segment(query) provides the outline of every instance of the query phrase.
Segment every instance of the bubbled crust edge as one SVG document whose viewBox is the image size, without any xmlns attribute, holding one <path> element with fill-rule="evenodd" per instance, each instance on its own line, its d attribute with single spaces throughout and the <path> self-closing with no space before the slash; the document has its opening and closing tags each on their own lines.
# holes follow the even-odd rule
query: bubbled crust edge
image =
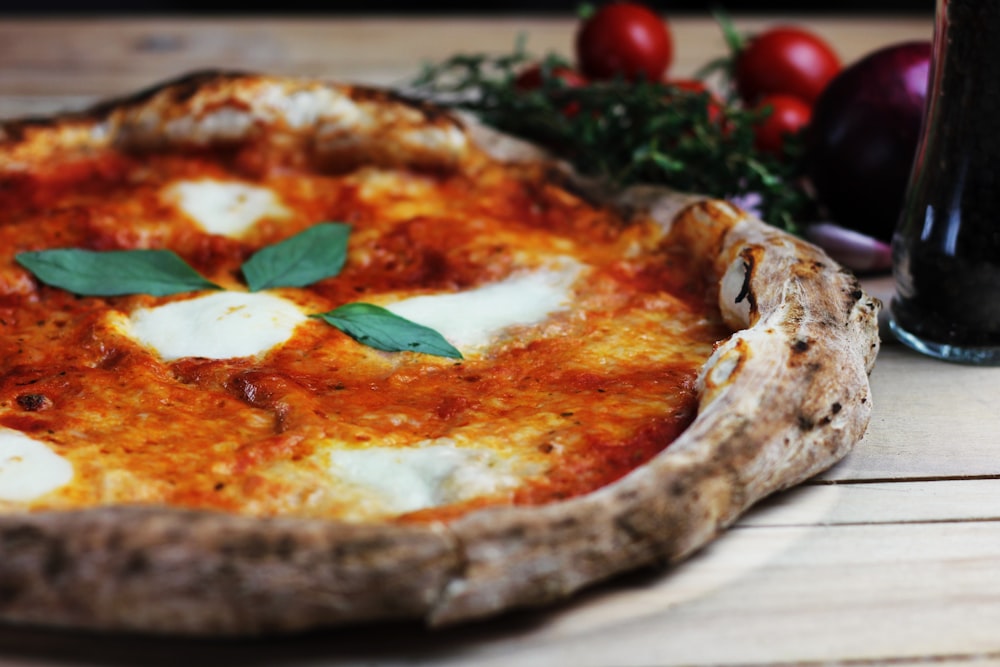
<svg viewBox="0 0 1000 667">
<path fill-rule="evenodd" d="M 404 99 L 389 90 L 310 79 L 232 72 L 199 71 L 129 95 L 103 102 L 83 111 L 44 118 L 28 118 L 0 123 L 0 172 L 29 168 L 38 158 L 59 155 L 68 160 L 87 155 L 88 151 L 114 145 L 144 150 L 170 146 L 191 147 L 253 143 L 269 151 L 269 158 L 327 170 L 350 169 L 361 164 L 447 170 L 470 166 L 477 153 L 458 119 L 440 108 Z"/>
<path fill-rule="evenodd" d="M 702 398 L 698 418 L 668 449 L 618 482 L 581 498 L 540 508 L 507 508 L 468 514 L 450 527 L 462 544 L 465 562 L 461 577 L 450 582 L 430 619 L 441 624 L 496 612 L 508 607 L 551 602 L 614 574 L 652 562 L 675 563 L 709 542 L 757 501 L 823 471 L 842 458 L 863 435 L 873 409 L 868 378 L 879 347 L 877 317 L 880 304 L 863 292 L 856 279 L 816 248 L 752 218 L 722 202 L 703 200 L 692 204 L 672 193 L 660 192 L 663 199 L 648 209 L 672 212 L 662 222 L 697 255 L 712 259 L 705 268 L 721 279 L 734 264 L 742 279 L 738 286 L 720 289 L 720 307 L 725 312 L 737 300 L 751 304 L 745 325 L 720 345 L 702 371 Z M 643 202 L 654 203 L 650 190 L 642 191 Z"/>
<path fill-rule="evenodd" d="M 655 188 L 635 188 L 614 197 L 613 205 L 632 215 L 650 215 L 705 261 L 704 269 L 720 282 L 720 307 L 737 330 L 705 364 L 700 415 L 666 451 L 617 482 L 588 495 L 541 507 L 502 507 L 473 512 L 449 524 L 423 526 L 365 525 L 287 518 L 266 519 L 148 507 L 0 515 L 0 618 L 8 621 L 91 629 L 212 636 L 256 635 L 403 618 L 420 618 L 437 627 L 564 599 L 583 587 L 645 564 L 676 562 L 709 542 L 760 498 L 806 479 L 835 463 L 861 438 L 872 412 L 868 376 L 878 348 L 877 303 L 821 251 L 770 227 L 725 204 Z M 259 75 L 199 73 L 78 114 L 4 124 L 0 130 L 0 168 L 18 169 L 58 147 L 81 148 L 124 139 L 142 146 L 163 139 L 156 123 L 173 123 L 170 142 L 270 140 L 291 159 L 318 157 L 306 144 L 318 119 L 292 122 L 280 96 L 303 94 L 365 108 L 371 123 L 318 159 L 374 160 L 430 168 L 472 168 L 481 157 L 473 141 L 506 160 L 544 160 L 537 148 L 474 126 L 466 134 L 455 117 L 426 105 L 411 105 L 384 91 Z M 596 200 L 608 201 L 613 194 L 556 166 L 553 171 Z M 242 113 L 199 124 L 186 117 L 219 104 Z"/>
</svg>

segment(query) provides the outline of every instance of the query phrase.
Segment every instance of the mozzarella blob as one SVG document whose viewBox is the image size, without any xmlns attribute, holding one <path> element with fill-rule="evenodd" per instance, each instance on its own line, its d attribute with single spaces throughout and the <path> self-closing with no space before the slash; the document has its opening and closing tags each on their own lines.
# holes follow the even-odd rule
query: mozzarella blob
<svg viewBox="0 0 1000 667">
<path fill-rule="evenodd" d="M 202 228 L 209 233 L 238 238 L 263 218 L 283 218 L 289 216 L 289 211 L 274 192 L 266 188 L 235 181 L 220 181 L 209 179 L 176 181 L 163 190 L 162 196 L 164 200 L 175 205 Z"/>
<path fill-rule="evenodd" d="M 473 352 L 486 346 L 506 329 L 513 326 L 538 324 L 556 312 L 568 309 L 572 298 L 572 286 L 584 267 L 578 262 L 568 258 L 543 268 L 513 275 L 504 280 L 463 292 L 413 297 L 386 305 L 387 309 L 400 316 L 435 330 L 463 353 Z"/>
<path fill-rule="evenodd" d="M 309 319 L 293 302 L 271 294 L 224 291 L 136 310 L 117 328 L 167 362 L 186 357 L 221 359 L 260 355 L 288 340 L 298 325 Z M 513 276 L 505 280 L 463 292 L 420 296 L 388 304 L 387 309 L 402 317 L 436 330 L 464 353 L 479 352 L 510 326 L 537 324 L 554 313 L 568 308 L 572 299 L 571 287 L 583 268 L 578 262 L 567 261 L 549 267 Z"/>
<path fill-rule="evenodd" d="M 72 465 L 69 461 L 54 452 L 45 444 L 15 430 L 0 428 L 0 501 L 30 501 L 57 489 L 71 481 L 74 473 Z"/>
<path fill-rule="evenodd" d="M 171 302 L 157 307 L 137 309 L 131 313 L 125 328 L 128 335 L 157 354 L 165 362 L 184 357 L 197 357 L 219 359 L 259 355 L 288 340 L 298 325 L 309 319 L 297 306 L 288 300 L 266 293 L 217 292 L 186 300 Z"/>
<path fill-rule="evenodd" d="M 361 501 L 354 506 L 360 518 L 366 518 L 369 513 L 399 514 L 453 503 L 514 488 L 523 481 L 512 469 L 512 461 L 501 458 L 491 450 L 456 447 L 445 439 L 403 448 L 378 446 L 361 449 L 335 449 L 330 452 L 330 471 L 338 483 L 351 485 Z"/>
</svg>

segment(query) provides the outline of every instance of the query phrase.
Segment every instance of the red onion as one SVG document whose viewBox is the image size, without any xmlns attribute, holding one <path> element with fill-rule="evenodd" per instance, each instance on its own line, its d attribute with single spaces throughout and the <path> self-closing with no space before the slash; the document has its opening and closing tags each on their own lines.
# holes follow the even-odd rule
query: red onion
<svg viewBox="0 0 1000 667">
<path fill-rule="evenodd" d="M 830 83 L 817 100 L 806 136 L 807 171 L 818 196 L 836 223 L 886 241 L 890 239 L 899 217 L 919 137 L 927 93 L 931 48 L 929 42 L 907 42 L 878 50 L 845 69 Z"/>
<path fill-rule="evenodd" d="M 891 267 L 891 250 L 888 244 L 872 237 L 832 223 L 823 222 L 811 224 L 804 229 L 804 237 L 824 249 L 833 259 L 847 268 L 858 273 L 884 271 Z"/>
</svg>

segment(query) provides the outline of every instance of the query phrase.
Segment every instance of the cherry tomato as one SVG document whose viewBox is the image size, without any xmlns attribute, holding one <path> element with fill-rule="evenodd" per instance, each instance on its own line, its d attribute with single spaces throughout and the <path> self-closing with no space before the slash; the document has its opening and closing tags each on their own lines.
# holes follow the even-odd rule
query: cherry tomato
<svg viewBox="0 0 1000 667">
<path fill-rule="evenodd" d="M 735 78 L 736 88 L 741 98 L 748 104 L 754 104 L 766 95 L 776 94 L 793 95 L 811 105 L 830 81 L 842 68 L 840 60 L 835 51 L 823 40 L 815 34 L 796 27 L 776 27 L 753 37 L 747 46 L 737 55 Z"/>
<path fill-rule="evenodd" d="M 756 108 L 761 109 L 767 107 L 771 108 L 771 113 L 754 127 L 755 146 L 761 151 L 777 154 L 781 152 L 787 136 L 798 133 L 808 125 L 811 117 L 811 107 L 799 98 L 791 95 L 771 95 L 762 97 Z"/>
<path fill-rule="evenodd" d="M 576 35 L 576 54 L 578 67 L 585 76 L 592 79 L 609 79 L 619 76 L 632 80 L 661 81 L 673 60 L 673 40 L 666 22 L 642 3 L 616 2 L 603 6 L 582 23 Z"/>
<path fill-rule="evenodd" d="M 528 91 L 540 88 L 543 82 L 543 69 L 541 64 L 535 64 L 527 67 L 519 73 L 514 82 L 515 88 L 522 91 Z M 556 66 L 551 69 L 551 76 L 561 81 L 566 87 L 571 88 L 587 85 L 587 79 L 571 68 L 562 66 Z"/>
</svg>

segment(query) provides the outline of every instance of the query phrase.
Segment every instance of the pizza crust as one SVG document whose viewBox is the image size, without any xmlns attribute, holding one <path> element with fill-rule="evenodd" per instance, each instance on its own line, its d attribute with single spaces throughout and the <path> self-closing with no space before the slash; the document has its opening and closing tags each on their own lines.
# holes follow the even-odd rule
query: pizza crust
<svg viewBox="0 0 1000 667">
<path fill-rule="evenodd" d="M 450 526 L 464 548 L 465 565 L 460 577 L 451 581 L 430 617 L 433 623 L 446 623 L 496 612 L 511 606 L 547 603 L 610 575 L 654 561 L 676 562 L 707 543 L 761 498 L 809 478 L 840 460 L 863 435 L 872 411 L 868 377 L 878 350 L 877 325 L 878 302 L 864 294 L 854 277 L 838 267 L 819 250 L 747 216 L 721 202 L 704 201 L 684 209 L 671 221 L 676 235 L 688 239 L 694 252 L 717 258 L 713 269 L 718 276 L 737 275 L 741 280 L 721 282 L 720 307 L 740 329 L 717 349 L 702 371 L 702 397 L 698 418 L 667 450 L 620 481 L 579 499 L 542 508 L 508 508 L 478 512 L 460 519 Z M 751 306 L 743 315 L 740 302 Z"/>
<path fill-rule="evenodd" d="M 112 507 L 75 512 L 8 513 L 0 516 L 0 617 L 8 621 L 83 628 L 215 636 L 291 632 L 322 626 L 407 618 L 442 626 L 563 599 L 583 587 L 645 564 L 676 562 L 705 545 L 761 498 L 807 479 L 838 461 L 863 436 L 872 408 L 868 377 L 878 350 L 877 301 L 865 294 L 855 279 L 815 247 L 768 226 L 726 203 L 642 186 L 614 196 L 614 204 L 632 215 L 651 215 L 704 262 L 704 269 L 720 282 L 719 309 L 735 333 L 719 346 L 702 370 L 700 415 L 668 449 L 619 481 L 582 497 L 538 507 L 500 507 L 475 511 L 446 524 L 403 526 L 391 524 L 352 525 L 312 519 L 258 518 L 157 508 Z M 499 155 L 508 160 L 545 160 L 537 149 L 480 128 L 472 128 L 437 108 L 403 101 L 386 92 L 319 82 L 253 75 L 203 73 L 101 105 L 88 112 L 39 121 L 11 121 L 0 127 L 0 170 L 27 169 L 37 155 L 80 152 L 113 144 L 145 148 L 173 144 L 261 141 L 284 159 L 346 169 L 362 160 L 446 170 Z M 596 200 L 613 195 L 553 164 L 553 171 Z"/>
</svg>

